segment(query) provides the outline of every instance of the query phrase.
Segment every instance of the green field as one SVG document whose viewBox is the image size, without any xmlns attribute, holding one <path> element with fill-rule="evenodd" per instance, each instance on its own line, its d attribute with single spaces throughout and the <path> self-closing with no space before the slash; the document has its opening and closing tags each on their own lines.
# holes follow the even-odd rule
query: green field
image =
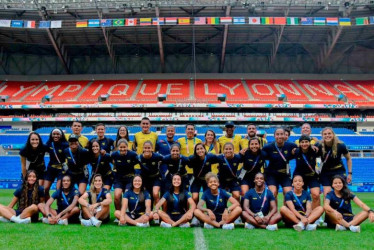
<svg viewBox="0 0 374 250">
<path fill-rule="evenodd" d="M 210 230 L 189 228 L 185 229 L 181 228 L 166 229 L 155 226 L 150 228 L 124 227 L 119 227 L 112 223 L 97 228 L 91 227 L 87 228 L 79 225 L 62 226 L 58 225 L 51 226 L 40 223 L 25 225 L 20 225 L 12 223 L 0 223 L 0 249 L 118 249 L 152 249 L 152 250 L 169 248 L 174 249 L 200 249 L 197 239 L 202 241 L 201 237 L 195 237 L 195 234 L 203 237 L 203 241 L 208 249 L 325 249 L 374 249 L 374 224 L 367 221 L 362 224 L 360 235 L 349 231 L 345 232 L 336 232 L 332 229 L 320 228 L 313 232 L 297 232 L 292 229 L 285 228 L 282 222 L 279 226 L 279 231 L 272 232 L 264 230 L 249 230 L 239 227 L 232 231 L 216 229 Z M 12 197 L 12 190 L 0 190 L 0 204 L 8 204 Z M 374 207 L 374 193 L 359 193 L 358 196 L 371 207 Z M 358 212 L 358 208 L 354 205 L 354 211 Z"/>
</svg>

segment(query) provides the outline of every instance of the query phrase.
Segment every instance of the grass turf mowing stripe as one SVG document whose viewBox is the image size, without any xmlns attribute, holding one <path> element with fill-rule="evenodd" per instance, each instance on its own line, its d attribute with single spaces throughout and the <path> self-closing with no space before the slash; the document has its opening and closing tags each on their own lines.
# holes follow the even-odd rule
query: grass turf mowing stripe
<svg viewBox="0 0 374 250">
<path fill-rule="evenodd" d="M 207 249 L 206 242 L 205 242 L 203 230 L 199 227 L 195 227 L 197 228 L 194 228 L 194 233 L 195 245 L 195 249 L 198 250 L 205 250 Z"/>
</svg>

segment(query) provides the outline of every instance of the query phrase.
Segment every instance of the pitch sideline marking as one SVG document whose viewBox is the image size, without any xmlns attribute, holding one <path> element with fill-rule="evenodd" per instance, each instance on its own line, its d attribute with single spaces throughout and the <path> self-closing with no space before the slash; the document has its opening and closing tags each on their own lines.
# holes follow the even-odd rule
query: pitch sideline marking
<svg viewBox="0 0 374 250">
<path fill-rule="evenodd" d="M 197 250 L 206 250 L 208 249 L 206 245 L 206 243 L 204 237 L 203 231 L 200 227 L 196 227 L 194 230 L 195 248 Z"/>
</svg>

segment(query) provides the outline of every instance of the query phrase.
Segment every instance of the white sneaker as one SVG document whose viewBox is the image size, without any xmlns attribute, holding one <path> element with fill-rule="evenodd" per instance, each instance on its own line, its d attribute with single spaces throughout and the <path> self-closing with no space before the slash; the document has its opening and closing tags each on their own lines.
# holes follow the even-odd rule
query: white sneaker
<svg viewBox="0 0 374 250">
<path fill-rule="evenodd" d="M 8 223 L 10 222 L 11 221 L 2 216 L 0 216 L 0 222 L 7 223 Z"/>
<path fill-rule="evenodd" d="M 178 226 L 181 228 L 190 228 L 191 227 L 189 222 L 181 224 Z"/>
<path fill-rule="evenodd" d="M 234 223 L 230 223 L 228 224 L 224 224 L 222 227 L 222 229 L 227 230 L 233 230 L 235 228 Z"/>
<path fill-rule="evenodd" d="M 235 225 L 239 225 L 243 223 L 240 217 L 238 217 L 234 222 Z"/>
<path fill-rule="evenodd" d="M 346 231 L 346 228 L 343 226 L 339 224 L 336 224 L 336 226 L 335 230 L 338 231 Z"/>
<path fill-rule="evenodd" d="M 59 225 L 68 225 L 68 220 L 66 219 L 62 219 L 64 220 L 60 219 L 57 223 Z"/>
<path fill-rule="evenodd" d="M 118 226 L 122 226 L 121 227 L 128 225 L 126 223 L 122 224 L 119 222 L 118 221 Z"/>
<path fill-rule="evenodd" d="M 349 228 L 351 232 L 358 233 L 360 233 L 360 226 L 355 226 L 351 225 Z"/>
<path fill-rule="evenodd" d="M 10 219 L 10 221 L 16 223 L 20 223 L 20 219 L 19 216 L 17 216 L 13 215 Z"/>
<path fill-rule="evenodd" d="M 50 224 L 48 218 L 44 217 L 42 219 L 42 223 L 46 224 Z"/>
<path fill-rule="evenodd" d="M 88 227 L 93 226 L 93 223 L 92 225 L 91 220 L 89 220 L 81 219 L 80 221 L 82 226 L 87 226 Z"/>
<path fill-rule="evenodd" d="M 308 224 L 305 228 L 306 231 L 315 231 L 317 228 L 317 224 Z"/>
<path fill-rule="evenodd" d="M 215 228 L 211 225 L 207 223 L 204 223 L 204 228 L 207 229 L 212 229 Z"/>
<path fill-rule="evenodd" d="M 91 216 L 90 221 L 92 224 L 93 225 L 96 227 L 100 227 L 100 226 L 102 223 L 102 221 L 98 220 L 96 217 L 92 217 Z"/>
<path fill-rule="evenodd" d="M 301 222 L 298 223 L 292 227 L 297 231 L 300 232 L 304 230 L 305 229 L 305 225 Z"/>
<path fill-rule="evenodd" d="M 160 224 L 160 220 L 159 219 L 155 220 L 157 219 L 153 220 L 154 224 Z"/>
<path fill-rule="evenodd" d="M 171 224 L 167 223 L 166 224 L 163 220 L 160 224 L 160 227 L 166 228 L 170 228 L 173 226 Z"/>
<path fill-rule="evenodd" d="M 277 224 L 272 224 L 274 225 L 270 225 L 266 226 L 266 229 L 270 231 L 274 231 L 278 230 L 278 228 Z"/>
<path fill-rule="evenodd" d="M 31 218 L 30 217 L 22 219 L 18 216 L 18 222 L 15 223 L 23 224 L 27 224 L 31 223 Z"/>
<path fill-rule="evenodd" d="M 149 227 L 149 222 L 145 223 L 137 223 L 136 226 L 139 227 Z"/>
<path fill-rule="evenodd" d="M 200 221 L 195 217 L 194 216 L 191 222 L 191 226 L 199 226 L 200 225 Z"/>
<path fill-rule="evenodd" d="M 251 230 L 256 228 L 252 225 L 252 224 L 245 222 L 244 227 L 245 228 Z"/>
<path fill-rule="evenodd" d="M 115 223 L 119 223 L 119 220 L 117 218 L 112 222 Z"/>
</svg>

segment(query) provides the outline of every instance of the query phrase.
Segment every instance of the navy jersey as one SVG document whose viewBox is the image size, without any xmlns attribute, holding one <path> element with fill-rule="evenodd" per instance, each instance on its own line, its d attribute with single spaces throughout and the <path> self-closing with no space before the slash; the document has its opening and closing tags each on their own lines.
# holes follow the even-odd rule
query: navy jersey
<svg viewBox="0 0 374 250">
<path fill-rule="evenodd" d="M 171 146 L 171 145 L 176 144 L 180 145 L 179 144 L 178 142 L 173 140 L 174 141 L 162 140 L 158 140 L 156 144 L 156 152 L 157 152 L 162 155 L 165 156 L 170 154 Z"/>
<path fill-rule="evenodd" d="M 292 154 L 292 150 L 298 146 L 295 143 L 287 142 L 284 143 L 283 147 L 279 148 L 278 148 L 281 153 L 282 153 L 286 160 L 285 162 L 281 155 L 278 151 L 275 141 L 273 143 L 265 145 L 262 150 L 267 160 L 269 160 L 269 164 L 266 170 L 270 173 L 287 173 L 287 165 L 291 159 L 295 158 Z"/>
<path fill-rule="evenodd" d="M 352 214 L 351 200 L 352 200 L 356 197 L 355 195 L 351 193 L 351 197 L 347 200 L 345 200 L 342 198 L 337 197 L 334 191 L 332 191 L 327 194 L 325 199 L 330 201 L 330 206 L 337 211 L 342 214 Z"/>
<path fill-rule="evenodd" d="M 43 168 L 44 171 L 45 167 L 45 163 L 44 158 L 46 150 L 47 152 L 47 148 L 44 144 L 41 150 L 27 150 L 25 144 L 24 148 L 23 146 L 18 154 L 26 158 L 26 159 L 29 163 L 30 161 L 29 170 L 34 170 Z"/>
<path fill-rule="evenodd" d="M 184 192 L 184 196 L 183 201 L 180 200 L 181 196 L 181 194 L 177 194 L 173 193 L 171 196 L 170 192 L 166 192 L 163 196 L 164 200 L 165 198 L 167 202 L 167 213 L 170 214 L 184 214 L 187 210 L 187 200 L 192 197 L 188 194 L 188 192 Z"/>
<path fill-rule="evenodd" d="M 214 195 L 212 194 L 210 189 L 207 189 L 203 194 L 201 198 L 201 200 L 205 201 L 206 203 L 206 207 L 211 210 L 215 213 L 219 214 L 223 214 L 224 211 L 227 207 L 227 202 L 231 196 L 231 195 L 224 190 L 220 189 L 217 190 L 219 191 L 218 195 Z"/>
<path fill-rule="evenodd" d="M 261 211 L 264 215 L 268 214 L 270 210 L 270 202 L 275 200 L 275 198 L 272 192 L 267 188 L 261 193 L 260 194 L 256 192 L 255 188 L 252 188 L 245 194 L 244 199 L 250 200 L 249 201 L 249 207 L 250 209 L 253 213 L 257 213 Z M 266 198 L 265 203 L 264 200 L 265 196 Z M 263 204 L 264 204 L 262 208 L 261 210 L 262 203 Z"/>
<path fill-rule="evenodd" d="M 302 194 L 300 196 L 296 196 L 293 191 L 290 191 L 286 193 L 285 197 L 285 201 L 292 201 L 296 210 L 300 212 L 306 212 L 306 207 L 308 200 L 309 202 L 311 201 L 311 197 L 308 191 L 302 190 Z"/>
<path fill-rule="evenodd" d="M 189 160 L 190 162 L 188 166 L 193 169 L 193 174 L 195 178 L 205 179 L 204 178 L 207 173 L 212 171 L 211 169 L 211 165 L 217 163 L 221 162 L 220 161 L 217 155 L 212 154 L 208 153 L 202 161 L 199 157 L 196 157 L 193 155 L 189 157 Z"/>
<path fill-rule="evenodd" d="M 246 169 L 244 170 L 249 171 L 254 174 L 262 171 L 261 170 L 261 169 L 265 162 L 265 154 L 261 149 L 257 155 L 253 154 L 250 150 L 247 150 L 244 155 L 241 156 L 243 163 L 243 169 Z"/>
<path fill-rule="evenodd" d="M 40 199 L 45 197 L 44 187 L 43 186 L 39 186 L 38 189 L 38 201 L 35 202 L 37 203 L 33 203 L 32 200 L 33 193 L 33 189 L 28 189 L 27 194 L 27 196 L 26 207 L 23 208 L 23 209 L 30 206 L 33 204 L 37 204 L 36 205 L 40 203 Z M 18 205 L 19 207 L 19 203 L 22 196 L 23 191 L 22 190 L 22 186 L 19 187 L 19 188 L 14 191 L 13 195 L 18 198 Z"/>
<path fill-rule="evenodd" d="M 114 166 L 113 170 L 116 172 L 116 176 L 124 176 L 132 174 L 133 175 L 135 174 L 135 170 L 134 168 L 136 164 L 139 164 L 138 158 L 136 153 L 128 150 L 126 154 L 127 155 L 122 155 L 117 151 L 112 153 L 111 156 Z"/>
<path fill-rule="evenodd" d="M 166 155 L 168 156 L 164 156 L 164 158 L 162 162 L 160 167 L 161 173 L 163 176 L 164 177 L 167 170 L 169 171 L 169 173 L 173 175 L 173 174 L 178 173 L 183 176 L 187 174 L 186 167 L 189 163 L 189 159 L 186 157 L 182 155 L 180 155 L 180 158 L 175 160 L 171 158 L 171 155 Z"/>
<path fill-rule="evenodd" d="M 90 140 L 90 141 L 94 140 L 94 139 L 98 141 L 100 146 L 101 151 L 102 150 L 104 150 L 107 152 L 105 153 L 110 153 L 114 148 L 114 140 L 110 138 L 106 137 L 103 137 L 105 138 L 99 140 L 97 137 Z"/>
<path fill-rule="evenodd" d="M 295 153 L 296 163 L 296 167 L 294 171 L 294 174 L 306 176 L 311 176 L 315 175 L 316 158 L 318 157 L 318 153 L 313 150 L 310 147 L 307 153 L 303 153 L 301 149 L 297 148 Z M 313 170 L 310 169 L 312 168 Z"/>
<path fill-rule="evenodd" d="M 91 154 L 89 160 L 89 164 L 91 165 L 92 169 L 92 175 L 96 174 L 100 174 L 103 176 L 104 176 L 110 173 L 111 169 L 111 168 L 110 164 L 112 160 L 109 154 L 101 155 L 100 153 L 98 158 L 95 158 L 94 155 Z"/>
<path fill-rule="evenodd" d="M 61 211 L 65 209 L 70 205 L 71 205 L 73 201 L 75 196 L 79 197 L 80 195 L 79 191 L 76 189 L 74 188 L 73 187 L 67 195 L 63 193 L 62 189 L 59 189 L 55 191 L 52 195 L 52 198 L 56 200 L 57 201 L 57 205 L 58 211 Z M 77 205 L 78 207 L 78 202 Z"/>
<path fill-rule="evenodd" d="M 329 171 L 340 169 L 345 169 L 342 159 L 342 155 L 344 155 L 348 153 L 348 149 L 344 143 L 338 143 L 337 146 L 337 153 L 335 157 L 333 156 L 332 152 L 331 147 L 329 147 L 325 146 L 325 152 L 323 155 L 322 148 L 322 144 L 318 145 L 319 149 L 319 155 L 321 158 L 322 163 L 323 161 L 323 165 L 322 172 Z M 327 154 L 328 156 L 327 160 L 326 161 Z"/>
<path fill-rule="evenodd" d="M 77 150 L 74 154 L 70 149 L 71 148 L 66 148 L 64 151 L 65 159 L 66 157 L 67 161 L 68 168 L 72 173 L 77 174 L 83 173 L 84 169 L 84 166 L 89 163 L 89 151 L 86 149 L 80 147 L 79 146 Z"/>
<path fill-rule="evenodd" d="M 124 192 L 123 198 L 128 199 L 128 208 L 129 212 L 136 213 L 136 214 L 145 213 L 146 208 L 145 205 L 145 201 L 147 200 L 151 200 L 150 194 L 146 191 L 143 191 L 144 197 L 143 201 L 142 202 L 138 202 L 139 198 L 139 195 L 137 194 L 132 190 L 128 190 L 125 194 Z"/>
<path fill-rule="evenodd" d="M 237 174 L 239 164 L 242 162 L 241 156 L 238 154 L 234 154 L 234 157 L 230 159 L 227 159 L 223 154 L 219 154 L 221 155 L 218 155 L 219 160 L 220 160 L 218 168 L 219 173 L 218 171 L 219 178 L 225 180 L 229 180 L 236 179 L 236 172 Z"/>
<path fill-rule="evenodd" d="M 47 141 L 46 146 L 48 154 L 49 152 L 50 160 L 48 166 L 54 165 L 61 164 L 63 163 L 65 158 L 64 154 L 64 150 L 69 147 L 69 146 L 68 142 L 59 142 Z"/>
<path fill-rule="evenodd" d="M 103 188 L 102 187 L 101 193 L 100 191 L 97 195 L 96 193 L 96 203 L 98 203 L 104 201 L 106 199 L 106 195 L 109 193 L 110 195 L 110 193 L 107 189 Z M 90 191 L 87 191 L 88 196 L 89 204 L 93 204 L 92 199 L 92 195 Z"/>
<path fill-rule="evenodd" d="M 138 155 L 138 158 L 141 163 L 140 165 L 141 169 L 141 174 L 146 177 L 149 176 L 153 176 L 159 174 L 159 162 L 163 160 L 163 156 L 157 153 L 152 153 L 152 154 L 151 158 L 147 159 L 141 154 L 142 155 Z"/>
</svg>

